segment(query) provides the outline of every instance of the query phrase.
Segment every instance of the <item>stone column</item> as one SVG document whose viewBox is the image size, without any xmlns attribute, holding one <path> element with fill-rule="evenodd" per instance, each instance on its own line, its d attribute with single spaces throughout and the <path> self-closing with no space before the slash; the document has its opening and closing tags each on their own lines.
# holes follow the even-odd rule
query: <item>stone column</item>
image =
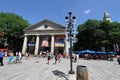
<svg viewBox="0 0 120 80">
<path fill-rule="evenodd" d="M 54 35 L 52 35 L 51 38 L 51 52 L 53 55 L 54 51 Z"/>
<path fill-rule="evenodd" d="M 68 34 L 66 34 L 65 43 L 65 52 L 67 56 L 69 54 L 68 47 Z"/>
<path fill-rule="evenodd" d="M 27 46 L 27 36 L 25 34 L 24 39 L 22 51 L 22 54 L 25 54 Z"/>
<path fill-rule="evenodd" d="M 35 50 L 34 54 L 35 56 L 38 55 L 39 45 L 39 36 L 37 35 L 36 39 Z"/>
</svg>

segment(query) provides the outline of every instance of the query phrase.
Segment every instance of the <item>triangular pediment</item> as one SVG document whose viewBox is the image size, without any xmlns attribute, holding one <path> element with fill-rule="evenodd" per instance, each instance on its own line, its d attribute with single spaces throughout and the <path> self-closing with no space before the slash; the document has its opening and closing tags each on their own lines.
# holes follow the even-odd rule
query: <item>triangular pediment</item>
<svg viewBox="0 0 120 80">
<path fill-rule="evenodd" d="M 31 26 L 24 29 L 24 31 L 35 31 L 38 30 L 36 31 L 43 30 L 65 30 L 66 28 L 66 27 L 52 21 L 46 19 L 44 20 L 39 22 Z"/>
</svg>

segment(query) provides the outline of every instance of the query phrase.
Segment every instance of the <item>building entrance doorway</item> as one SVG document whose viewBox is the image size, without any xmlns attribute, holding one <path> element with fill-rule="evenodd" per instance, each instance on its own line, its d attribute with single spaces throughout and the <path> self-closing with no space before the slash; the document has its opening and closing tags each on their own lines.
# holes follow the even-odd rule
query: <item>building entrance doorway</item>
<svg viewBox="0 0 120 80">
<path fill-rule="evenodd" d="M 61 53 L 63 56 L 64 51 L 64 47 L 56 47 L 55 50 L 56 53 Z"/>
<path fill-rule="evenodd" d="M 30 53 L 30 54 L 34 54 L 35 46 L 28 46 L 26 51 Z"/>
</svg>

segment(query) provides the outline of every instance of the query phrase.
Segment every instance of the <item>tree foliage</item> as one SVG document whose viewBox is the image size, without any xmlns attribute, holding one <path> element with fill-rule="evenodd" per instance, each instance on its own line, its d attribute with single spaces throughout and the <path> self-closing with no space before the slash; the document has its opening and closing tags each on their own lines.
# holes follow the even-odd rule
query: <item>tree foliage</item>
<svg viewBox="0 0 120 80">
<path fill-rule="evenodd" d="M 23 30 L 24 28 L 29 26 L 29 25 L 28 21 L 23 19 L 22 17 L 17 15 L 13 13 L 2 13 L 4 12 L 0 13 L 0 32 L 4 32 L 4 40 L 1 41 L 1 46 L 2 48 L 5 42 L 6 41 L 7 41 L 8 47 L 9 49 L 13 49 L 20 48 L 21 44 L 22 44 L 22 38 L 21 38 L 23 34 Z M 19 47 L 17 47 L 18 45 Z"/>
<path fill-rule="evenodd" d="M 107 47 L 107 49 L 108 51 L 112 49 L 113 47 L 111 46 L 115 43 L 118 43 L 119 45 L 120 41 L 120 23 L 116 22 L 103 21 L 93 20 L 87 20 L 86 22 L 80 25 L 79 24 L 77 31 L 78 29 L 77 39 L 78 37 L 78 42 L 74 45 L 74 49 L 77 50 L 89 49 L 96 50 L 101 50 L 101 47 Z"/>
</svg>

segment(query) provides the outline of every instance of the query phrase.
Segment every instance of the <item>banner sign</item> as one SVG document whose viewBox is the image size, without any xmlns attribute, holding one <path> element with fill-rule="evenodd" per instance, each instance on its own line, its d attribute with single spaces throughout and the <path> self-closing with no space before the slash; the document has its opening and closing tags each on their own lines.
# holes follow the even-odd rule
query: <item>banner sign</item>
<svg viewBox="0 0 120 80">
<path fill-rule="evenodd" d="M 49 37 L 50 36 L 43 36 L 42 43 L 42 45 L 40 46 L 44 47 L 48 47 L 49 45 L 49 41 L 48 43 Z"/>
<path fill-rule="evenodd" d="M 28 46 L 35 46 L 35 42 L 36 38 L 34 36 L 30 36 L 28 42 Z"/>
<path fill-rule="evenodd" d="M 55 47 L 64 47 L 64 39 L 65 37 L 60 35 L 59 36 L 55 36 Z"/>
</svg>

